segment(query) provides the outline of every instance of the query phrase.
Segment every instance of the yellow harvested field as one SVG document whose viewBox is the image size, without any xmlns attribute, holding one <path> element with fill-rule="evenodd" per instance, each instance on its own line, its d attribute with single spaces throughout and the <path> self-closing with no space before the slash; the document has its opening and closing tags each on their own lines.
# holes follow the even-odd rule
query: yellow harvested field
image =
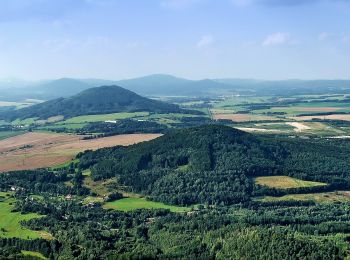
<svg viewBox="0 0 350 260">
<path fill-rule="evenodd" d="M 231 120 L 236 122 L 240 122 L 259 121 L 272 121 L 277 119 L 275 117 L 259 115 L 245 114 L 214 114 L 213 116 L 214 120 L 218 120 L 222 119 L 227 120 Z"/>
<path fill-rule="evenodd" d="M 308 116 L 292 117 L 290 118 L 298 121 L 302 121 L 315 119 L 319 119 L 324 120 L 324 119 L 335 120 L 339 120 L 350 121 L 350 114 L 338 114 L 334 115 L 330 115 L 318 116 L 320 115 Z"/>
<path fill-rule="evenodd" d="M 82 140 L 80 136 L 74 135 L 50 133 L 32 132 L 21 135 L 0 141 L 0 172 L 1 172 L 49 167 L 64 163 L 74 158 L 77 153 L 90 149 L 93 150 L 106 147 L 110 147 L 118 145 L 124 145 L 124 146 L 154 139 L 162 135 L 159 134 L 134 134 L 120 135 L 102 138 L 87 140 Z"/>
<path fill-rule="evenodd" d="M 323 186 L 327 185 L 326 183 L 307 181 L 306 181 L 294 178 L 287 176 L 263 176 L 265 177 L 261 177 L 255 178 L 255 183 L 261 185 L 267 186 L 271 188 L 282 189 L 297 188 L 306 187 Z"/>
<path fill-rule="evenodd" d="M 301 201 L 314 201 L 319 203 L 332 202 L 349 202 L 350 200 L 350 191 L 336 191 L 334 192 L 315 193 L 305 194 L 293 194 L 287 195 L 280 197 L 267 196 L 259 200 L 264 202 L 281 201 L 288 201 L 292 200 Z"/>
</svg>

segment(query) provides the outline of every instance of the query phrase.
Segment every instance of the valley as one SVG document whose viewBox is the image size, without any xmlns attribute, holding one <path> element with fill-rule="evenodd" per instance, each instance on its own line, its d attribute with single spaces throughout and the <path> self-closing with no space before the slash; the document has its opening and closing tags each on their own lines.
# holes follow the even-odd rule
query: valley
<svg viewBox="0 0 350 260">
<path fill-rule="evenodd" d="M 203 258 L 207 255 L 225 257 L 234 250 L 239 256 L 252 251 L 253 247 L 260 250 L 270 243 L 277 243 L 281 256 L 294 255 L 294 246 L 302 248 L 314 248 L 319 254 L 343 257 L 349 255 L 348 234 L 350 230 L 348 213 L 350 209 L 349 145 L 350 126 L 345 118 L 350 111 L 347 94 L 321 95 L 261 96 L 249 94 L 202 97 L 186 96 L 166 96 L 152 97 L 162 103 L 156 103 L 157 108 L 130 110 L 126 107 L 114 111 L 103 109 L 97 114 L 79 108 L 81 94 L 77 94 L 77 99 L 65 107 L 65 112 L 46 113 L 47 105 L 61 106 L 72 99 L 43 102 L 43 107 L 18 109 L 15 113 L 7 112 L 0 125 L 0 183 L 2 209 L 0 215 L 5 221 L 0 228 L 0 245 L 9 249 L 14 242 L 20 244 L 18 254 L 41 258 L 61 255 L 86 257 L 94 247 L 89 243 L 109 245 L 98 253 L 105 259 L 116 254 L 123 256 L 148 254 L 159 257 L 184 257 L 184 252 L 194 258 Z M 293 247 L 285 246 L 279 241 L 287 240 Z M 241 247 L 234 247 L 238 244 L 247 245 L 247 252 Z M 223 241 L 218 232 L 227 236 Z M 92 107 L 101 105 L 98 100 Z M 267 249 L 269 255 L 275 251 Z"/>
</svg>

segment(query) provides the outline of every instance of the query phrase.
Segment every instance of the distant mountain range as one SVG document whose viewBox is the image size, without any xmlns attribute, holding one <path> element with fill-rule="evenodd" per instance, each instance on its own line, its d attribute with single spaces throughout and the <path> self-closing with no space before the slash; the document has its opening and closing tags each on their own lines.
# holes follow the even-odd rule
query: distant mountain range
<svg viewBox="0 0 350 260">
<path fill-rule="evenodd" d="M 117 85 L 142 95 L 151 96 L 215 96 L 227 94 L 245 94 L 268 95 L 276 95 L 281 96 L 297 94 L 309 94 L 350 93 L 350 80 L 293 80 L 267 81 L 244 79 L 216 79 L 190 80 L 176 77 L 169 75 L 158 74 L 138 78 L 116 81 L 97 79 L 76 79 L 66 78 L 37 82 L 13 81 L 15 82 L 0 81 L 0 100 L 5 101 L 14 101 L 26 99 L 38 99 L 47 100 L 62 97 L 68 97 L 90 88 L 105 85 Z"/>
<path fill-rule="evenodd" d="M 17 110 L 10 111 L 0 114 L 0 119 L 11 121 L 15 119 L 33 118 L 46 119 L 55 116 L 63 116 L 66 118 L 83 115 L 98 114 L 125 112 L 131 112 L 146 111 L 162 113 L 183 112 L 177 105 L 167 103 L 143 97 L 133 92 L 117 86 L 103 86 L 88 89 L 83 91 L 80 93 L 68 98 L 59 98 L 28 107 Z M 80 88 L 81 84 L 75 85 Z"/>
</svg>

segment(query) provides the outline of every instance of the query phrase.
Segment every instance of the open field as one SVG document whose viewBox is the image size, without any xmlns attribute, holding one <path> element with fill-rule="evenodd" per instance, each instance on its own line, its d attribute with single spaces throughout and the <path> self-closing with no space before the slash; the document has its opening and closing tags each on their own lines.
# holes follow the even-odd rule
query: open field
<svg viewBox="0 0 350 260">
<path fill-rule="evenodd" d="M 132 113 L 115 113 L 109 114 L 91 115 L 87 115 L 75 117 L 65 120 L 64 122 L 69 124 L 72 123 L 76 124 L 77 123 L 96 122 L 101 121 L 114 120 L 131 118 L 138 117 L 143 117 L 149 115 L 149 112 L 136 112 Z"/>
<path fill-rule="evenodd" d="M 319 119 L 324 120 L 322 119 L 333 120 L 337 120 L 350 121 L 350 114 L 336 114 L 332 115 L 324 115 L 320 116 L 318 115 L 310 116 L 306 116 L 292 117 L 290 118 L 298 121 L 302 121 L 315 119 Z"/>
<path fill-rule="evenodd" d="M 14 207 L 15 199 L 9 196 L 9 194 L 7 193 L 0 192 L 0 238 L 8 238 L 15 237 L 23 239 L 31 239 L 43 237 L 45 232 L 33 231 L 23 227 L 20 223 L 22 221 L 30 220 L 30 219 L 42 217 L 40 215 L 32 213 L 23 215 L 18 212 L 11 212 Z"/>
<path fill-rule="evenodd" d="M 335 112 L 337 111 L 341 112 L 345 112 L 349 111 L 349 108 L 345 107 L 334 107 L 322 106 L 318 106 L 312 107 L 314 106 L 307 107 L 292 105 L 293 106 L 281 107 L 277 106 L 273 107 L 269 109 L 257 110 L 255 111 L 259 113 L 278 112 L 282 112 L 288 115 L 308 114 L 315 113 Z"/>
<path fill-rule="evenodd" d="M 240 122 L 259 121 L 270 121 L 277 120 L 279 119 L 274 117 L 262 115 L 244 114 L 214 114 L 213 117 L 214 120 L 224 119 L 225 120 L 231 120 L 236 122 Z"/>
<path fill-rule="evenodd" d="M 350 191 L 337 191 L 335 192 L 314 193 L 306 194 L 293 194 L 287 195 L 280 197 L 265 196 L 264 198 L 258 200 L 265 202 L 280 201 L 298 200 L 303 201 L 314 201 L 319 203 L 332 202 L 350 202 Z"/>
<path fill-rule="evenodd" d="M 153 139 L 159 137 L 161 134 L 135 134 L 121 135 L 89 140 L 81 140 L 79 136 L 73 135 L 36 132 L 31 132 L 19 136 L 13 137 L 0 141 L 0 172 L 48 167 L 50 167 L 64 163 L 74 158 L 77 153 L 90 149 L 94 150 L 105 147 L 109 147 L 119 145 L 129 145 Z"/>
<path fill-rule="evenodd" d="M 267 186 L 271 188 L 283 189 L 296 188 L 306 187 L 323 186 L 327 185 L 326 183 L 307 181 L 305 181 L 287 176 L 264 176 L 266 177 L 261 177 L 255 178 L 255 183 L 261 185 Z"/>
<path fill-rule="evenodd" d="M 107 180 L 93 181 L 91 177 L 89 176 L 90 172 L 90 171 L 84 173 L 85 176 L 83 184 L 84 186 L 89 188 L 92 192 L 102 197 L 107 195 L 111 192 L 108 191 L 108 185 L 115 183 L 116 183 L 116 180 L 112 178 L 112 179 Z"/>
<path fill-rule="evenodd" d="M 40 259 L 44 260 L 49 259 L 45 257 L 45 256 L 38 252 L 28 251 L 22 250 L 21 252 L 23 256 L 32 257 L 34 257 L 36 259 Z"/>
<path fill-rule="evenodd" d="M 287 122 L 286 124 L 291 126 L 295 128 L 294 131 L 299 132 L 306 131 L 304 130 L 309 130 L 312 128 L 308 126 L 298 122 Z"/>
<path fill-rule="evenodd" d="M 280 133 L 283 131 L 276 129 L 267 129 L 263 128 L 249 127 L 238 127 L 236 128 L 242 131 L 253 133 L 255 132 L 268 133 Z"/>
<path fill-rule="evenodd" d="M 144 198 L 125 198 L 113 202 L 109 202 L 104 205 L 104 208 L 109 209 L 113 209 L 123 211 L 130 211 L 140 209 L 168 209 L 173 212 L 185 212 L 190 210 L 190 208 L 186 207 L 182 207 L 167 205 L 163 203 L 151 201 L 149 201 Z"/>
</svg>

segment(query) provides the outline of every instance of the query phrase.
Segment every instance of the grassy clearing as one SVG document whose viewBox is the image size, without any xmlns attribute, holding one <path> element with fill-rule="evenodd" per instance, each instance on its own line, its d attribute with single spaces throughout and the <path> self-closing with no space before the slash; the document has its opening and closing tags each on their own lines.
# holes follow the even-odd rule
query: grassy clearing
<svg viewBox="0 0 350 260">
<path fill-rule="evenodd" d="M 22 119 L 24 120 L 18 119 L 17 119 L 11 122 L 12 125 L 29 125 L 35 123 L 35 121 L 38 119 L 36 118 L 29 118 L 25 119 Z"/>
<path fill-rule="evenodd" d="M 113 202 L 109 202 L 104 205 L 104 208 L 109 209 L 113 209 L 123 211 L 130 211 L 140 209 L 168 209 L 173 212 L 186 212 L 190 210 L 190 208 L 186 207 L 182 207 L 167 205 L 163 203 L 151 201 L 149 201 L 144 198 L 125 198 Z"/>
<path fill-rule="evenodd" d="M 22 214 L 18 212 L 11 212 L 14 207 L 15 199 L 11 197 L 9 193 L 0 192 L 0 238 L 8 238 L 15 237 L 23 239 L 33 239 L 42 237 L 40 232 L 30 230 L 24 227 L 19 223 L 22 221 L 26 221 L 34 218 L 38 218 L 43 217 L 35 213 L 26 214 Z"/>
<path fill-rule="evenodd" d="M 66 124 L 75 124 L 80 123 L 95 122 L 111 120 L 125 119 L 130 118 L 141 117 L 148 116 L 150 112 L 136 112 L 132 113 L 114 113 L 110 114 L 92 115 L 87 115 L 75 117 L 68 119 L 63 122 Z"/>
<path fill-rule="evenodd" d="M 261 185 L 267 186 L 271 188 L 283 189 L 296 188 L 308 187 L 323 186 L 327 185 L 326 183 L 307 181 L 305 181 L 298 179 L 286 176 L 264 176 L 266 177 L 261 177 L 255 178 L 255 183 Z"/>
<path fill-rule="evenodd" d="M 22 250 L 21 252 L 23 256 L 32 257 L 37 258 L 35 259 L 40 259 L 45 260 L 49 258 L 47 258 L 43 255 L 41 253 L 32 251 L 28 251 Z"/>
<path fill-rule="evenodd" d="M 69 167 L 72 162 L 74 164 L 79 162 L 79 159 L 75 159 L 64 163 L 59 164 L 55 166 L 51 167 L 51 169 L 55 171 L 63 169 Z"/>
<path fill-rule="evenodd" d="M 293 194 L 287 195 L 280 197 L 265 196 L 264 198 L 258 200 L 261 201 L 265 202 L 284 201 L 296 200 L 299 201 L 314 201 L 320 203 L 342 202 L 350 202 L 350 192 L 348 191 L 338 191 L 334 192 L 315 193 L 305 194 Z"/>
<path fill-rule="evenodd" d="M 91 173 L 90 170 L 83 173 L 85 177 L 83 183 L 83 185 L 91 190 L 91 191 L 99 196 L 105 196 L 109 194 L 110 194 L 110 192 L 108 188 L 108 186 L 116 183 L 116 181 L 114 178 L 104 181 L 93 181 L 91 177 L 90 178 Z"/>
</svg>

